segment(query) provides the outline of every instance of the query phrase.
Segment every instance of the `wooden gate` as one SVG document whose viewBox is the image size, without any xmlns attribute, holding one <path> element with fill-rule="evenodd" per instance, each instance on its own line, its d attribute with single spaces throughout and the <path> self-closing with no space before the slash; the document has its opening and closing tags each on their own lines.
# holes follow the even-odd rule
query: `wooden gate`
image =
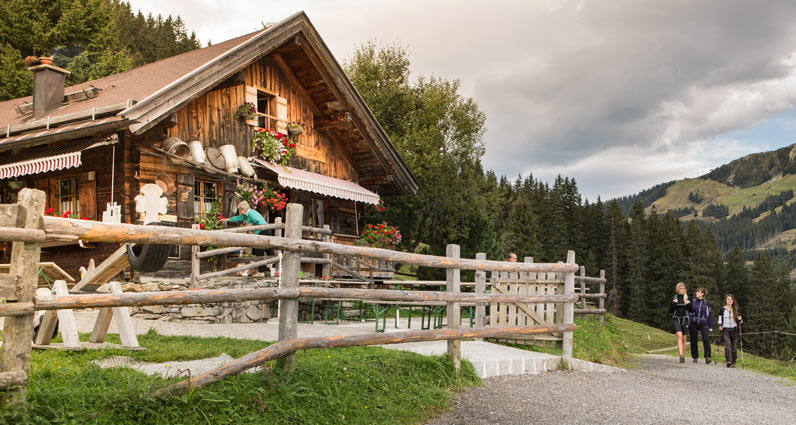
<svg viewBox="0 0 796 425">
<path fill-rule="evenodd" d="M 549 325 L 562 323 L 563 312 L 559 305 L 552 303 L 534 304 L 500 303 L 490 303 L 489 327 Z M 529 295 L 547 295 L 562 294 L 564 290 L 564 274 L 548 273 L 519 273 L 493 272 L 491 282 L 491 293 L 496 294 Z M 544 335 L 539 334 L 518 339 L 500 340 L 504 342 L 523 344 L 534 344 L 538 346 L 560 347 L 562 339 L 562 334 Z M 532 258 L 525 261 L 532 262 Z"/>
</svg>

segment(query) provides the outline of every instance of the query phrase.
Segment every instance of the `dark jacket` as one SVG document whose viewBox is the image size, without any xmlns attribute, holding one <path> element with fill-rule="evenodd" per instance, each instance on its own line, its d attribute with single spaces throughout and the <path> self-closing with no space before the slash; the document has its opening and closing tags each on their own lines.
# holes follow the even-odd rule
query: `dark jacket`
<svg viewBox="0 0 796 425">
<path fill-rule="evenodd" d="M 710 303 L 705 299 L 694 298 L 692 301 L 692 309 L 693 313 L 690 317 L 691 324 L 697 325 L 708 324 L 709 329 L 713 329 L 713 324 L 712 309 Z"/>
<path fill-rule="evenodd" d="M 687 304 L 686 304 L 684 300 L 684 296 L 677 294 L 672 300 L 670 306 L 670 313 L 673 313 L 673 317 L 677 317 L 680 318 L 689 316 L 689 312 L 693 311 L 693 301 Z"/>
</svg>

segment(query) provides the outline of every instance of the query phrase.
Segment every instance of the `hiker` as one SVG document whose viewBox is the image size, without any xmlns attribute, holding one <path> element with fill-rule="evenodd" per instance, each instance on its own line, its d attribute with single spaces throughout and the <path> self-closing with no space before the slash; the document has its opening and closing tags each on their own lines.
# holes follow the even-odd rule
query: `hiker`
<svg viewBox="0 0 796 425">
<path fill-rule="evenodd" d="M 243 223 L 243 225 L 263 225 L 268 223 L 259 212 L 249 206 L 248 201 L 242 200 L 237 205 L 238 213 L 240 214 L 221 221 L 225 221 Z M 253 248 L 252 252 L 254 256 L 260 257 L 265 255 L 265 249 L 259 248 Z M 265 265 L 257 267 L 259 272 L 264 272 L 267 268 Z M 255 234 L 259 234 L 263 231 L 254 231 Z"/>
<path fill-rule="evenodd" d="M 712 309 L 710 303 L 704 298 L 707 294 L 707 290 L 701 287 L 696 289 L 696 298 L 693 303 L 689 326 L 690 332 L 691 354 L 694 363 L 698 363 L 698 351 L 699 345 L 698 334 L 701 332 L 704 351 L 704 355 L 706 364 L 711 364 L 711 349 L 709 336 L 713 329 L 713 324 Z"/>
<path fill-rule="evenodd" d="M 510 253 L 509 256 L 508 261 L 511 262 L 517 262 L 517 254 L 515 253 Z"/>
<path fill-rule="evenodd" d="M 685 362 L 686 339 L 689 332 L 689 312 L 691 312 L 693 307 L 688 297 L 685 284 L 682 281 L 676 284 L 676 294 L 672 300 L 670 306 L 670 313 L 674 313 L 672 317 L 674 330 L 677 338 L 677 346 L 680 357 L 680 364 Z"/>
<path fill-rule="evenodd" d="M 739 308 L 733 294 L 728 294 L 725 299 L 725 304 L 721 309 L 719 313 L 719 330 L 722 334 L 725 346 L 725 358 L 727 367 L 735 368 L 737 357 L 737 347 L 739 336 L 739 326 L 742 322 L 742 316 L 738 313 Z"/>
</svg>

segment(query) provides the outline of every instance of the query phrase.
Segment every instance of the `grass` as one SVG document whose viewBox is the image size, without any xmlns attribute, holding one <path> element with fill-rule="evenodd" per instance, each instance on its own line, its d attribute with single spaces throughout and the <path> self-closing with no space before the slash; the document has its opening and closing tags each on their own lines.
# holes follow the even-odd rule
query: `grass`
<svg viewBox="0 0 796 425">
<path fill-rule="evenodd" d="M 220 338 L 170 337 L 151 332 L 139 336 L 139 342 L 147 351 L 131 352 L 125 350 L 33 351 L 32 372 L 27 406 L 0 409 L 0 423 L 29 424 L 65 423 L 70 424 L 251 424 L 420 423 L 448 407 L 456 390 L 481 383 L 470 362 L 462 361 L 462 371 L 457 375 L 450 360 L 443 356 L 431 357 L 376 347 L 357 347 L 329 350 L 308 350 L 297 354 L 297 370 L 288 376 L 275 369 L 239 375 L 187 393 L 155 399 L 149 393 L 177 380 L 149 376 L 127 368 L 101 369 L 91 364 L 92 360 L 118 355 L 123 355 L 149 362 L 163 362 L 213 357 L 225 353 L 235 357 L 268 346 L 268 342 Z M 118 342 L 118 335 L 109 335 L 108 342 Z"/>
<path fill-rule="evenodd" d="M 575 321 L 577 328 L 573 335 L 573 356 L 576 358 L 602 364 L 626 368 L 633 365 L 631 353 L 623 340 L 624 335 L 616 325 L 616 318 L 607 314 L 603 325 L 596 317 L 583 320 L 576 316 Z M 506 345 L 523 349 L 557 355 L 561 355 L 561 349 L 548 347 L 540 347 L 522 344 L 502 343 Z"/>
<path fill-rule="evenodd" d="M 769 181 L 757 186 L 746 188 L 735 188 L 712 180 L 692 179 L 680 180 L 668 188 L 665 196 L 654 203 L 658 212 L 662 213 L 668 210 L 689 206 L 695 207 L 701 214 L 705 206 L 711 203 L 728 205 L 731 215 L 740 212 L 744 206 L 754 207 L 760 204 L 767 196 L 776 194 L 796 187 L 796 175 L 788 175 L 775 181 Z M 703 195 L 705 200 L 700 204 L 695 204 L 689 200 L 688 195 L 692 192 L 698 192 Z"/>
<path fill-rule="evenodd" d="M 613 317 L 612 320 L 623 336 L 623 341 L 631 353 L 641 354 L 655 350 L 655 354 L 668 355 L 674 357 L 679 357 L 676 347 L 675 337 L 672 333 L 624 319 Z M 748 353 L 744 353 L 744 368 L 791 380 L 796 382 L 796 364 L 759 357 Z M 712 359 L 720 364 L 724 364 L 724 348 L 714 344 L 711 348 L 713 354 Z M 700 357 L 704 359 L 704 353 L 700 342 Z M 686 351 L 690 360 L 690 344 Z M 740 364 L 740 352 L 738 362 Z"/>
</svg>

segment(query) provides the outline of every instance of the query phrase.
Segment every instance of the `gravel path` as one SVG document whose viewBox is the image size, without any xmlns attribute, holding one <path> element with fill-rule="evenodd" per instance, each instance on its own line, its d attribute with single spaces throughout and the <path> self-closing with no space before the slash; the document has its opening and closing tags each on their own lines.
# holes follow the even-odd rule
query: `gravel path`
<svg viewBox="0 0 796 425">
<path fill-rule="evenodd" d="M 433 420 L 430 424 L 585 424 L 600 423 L 623 424 L 710 424 L 715 423 L 738 424 L 796 424 L 796 385 L 784 379 L 740 369 L 727 369 L 723 364 L 711 365 L 688 363 L 681 365 L 676 358 L 665 356 L 645 356 L 639 360 L 638 367 L 627 372 L 610 374 L 574 372 L 551 372 L 539 375 L 508 376 L 485 379 L 482 387 L 470 389 L 459 395 L 452 410 Z"/>
</svg>

